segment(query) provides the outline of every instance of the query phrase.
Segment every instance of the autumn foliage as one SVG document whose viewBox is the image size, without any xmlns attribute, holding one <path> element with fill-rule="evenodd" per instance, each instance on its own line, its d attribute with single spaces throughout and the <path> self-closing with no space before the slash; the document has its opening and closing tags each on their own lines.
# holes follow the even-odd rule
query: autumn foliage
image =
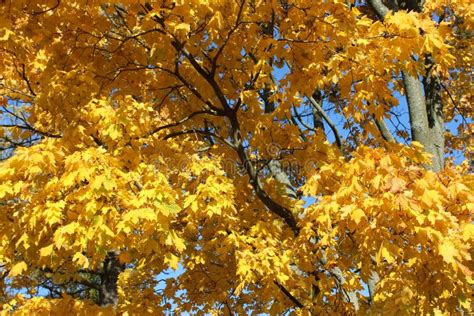
<svg viewBox="0 0 474 316">
<path fill-rule="evenodd" d="M 81 314 L 132 315 L 175 313 L 239 315 L 252 314 L 340 315 L 351 314 L 398 315 L 468 314 L 472 300 L 474 180 L 472 173 L 472 49 L 473 3 L 467 0 L 345 1 L 274 0 L 46 1 L 0 0 L 0 304 L 5 315 Z"/>
</svg>

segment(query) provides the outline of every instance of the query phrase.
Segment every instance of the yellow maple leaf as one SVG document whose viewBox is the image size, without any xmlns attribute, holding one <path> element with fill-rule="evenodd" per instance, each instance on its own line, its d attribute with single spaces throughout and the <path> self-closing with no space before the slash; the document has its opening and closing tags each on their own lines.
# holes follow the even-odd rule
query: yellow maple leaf
<svg viewBox="0 0 474 316">
<path fill-rule="evenodd" d="M 172 253 L 168 253 L 165 255 L 164 262 L 164 263 L 168 265 L 168 266 L 174 270 L 177 270 L 178 268 L 179 262 L 179 258 L 173 254 Z"/>
<path fill-rule="evenodd" d="M 365 212 L 361 209 L 359 208 L 357 208 L 352 211 L 350 216 L 354 221 L 358 225 L 362 218 L 366 217 Z"/>
<path fill-rule="evenodd" d="M 10 270 L 9 275 L 9 277 L 14 277 L 19 275 L 26 271 L 28 267 L 27 268 L 27 264 L 23 261 L 21 261 L 13 266 Z"/>
<path fill-rule="evenodd" d="M 438 250 L 440 254 L 447 263 L 455 263 L 456 261 L 455 257 L 456 258 L 460 259 L 461 257 L 459 252 L 456 248 L 456 247 L 452 242 L 448 240 L 444 240 L 438 247 Z"/>
<path fill-rule="evenodd" d="M 42 49 L 37 52 L 36 57 L 33 63 L 33 67 L 40 71 L 42 71 L 46 69 L 48 61 L 48 59 L 45 53 L 45 51 L 46 50 Z"/>
<path fill-rule="evenodd" d="M 88 268 L 89 266 L 89 261 L 87 257 L 80 252 L 76 252 L 73 257 L 72 260 L 73 262 L 77 262 L 78 264 L 79 265 L 84 268 Z"/>
<path fill-rule="evenodd" d="M 40 256 L 43 257 L 50 256 L 53 250 L 53 244 L 50 245 L 45 247 L 44 247 L 40 249 Z"/>
<path fill-rule="evenodd" d="M 383 241 L 376 256 L 376 261 L 377 263 L 381 263 L 384 258 L 389 264 L 395 262 L 396 258 L 393 252 L 392 251 L 393 246 L 388 242 L 387 241 Z"/>
</svg>

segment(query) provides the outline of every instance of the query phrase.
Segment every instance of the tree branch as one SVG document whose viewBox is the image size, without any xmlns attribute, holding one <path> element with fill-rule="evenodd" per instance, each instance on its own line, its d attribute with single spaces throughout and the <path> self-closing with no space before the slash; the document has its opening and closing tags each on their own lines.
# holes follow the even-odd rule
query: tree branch
<svg viewBox="0 0 474 316">
<path fill-rule="evenodd" d="M 270 211 L 282 218 L 293 231 L 297 237 L 299 233 L 299 229 L 295 218 L 291 211 L 273 200 L 263 189 L 259 180 L 258 175 L 248 156 L 242 143 L 240 125 L 237 118 L 237 114 L 232 111 L 228 117 L 230 119 L 232 130 L 232 138 L 236 151 L 250 178 L 250 183 L 259 198 Z"/>
<path fill-rule="evenodd" d="M 286 297 L 290 299 L 298 308 L 303 308 L 304 306 L 301 302 L 288 291 L 284 286 L 280 284 L 276 281 L 274 281 L 275 285 L 284 293 Z"/>
<path fill-rule="evenodd" d="M 57 0 L 55 5 L 53 7 L 46 9 L 42 11 L 34 11 L 30 14 L 34 16 L 46 13 L 55 9 L 60 5 L 60 0 Z"/>
<path fill-rule="evenodd" d="M 192 129 L 188 130 L 185 130 L 173 132 L 165 136 L 163 139 L 164 140 L 179 136 L 193 134 L 200 134 L 202 135 L 214 137 L 230 147 L 234 149 L 236 149 L 235 148 L 234 144 L 233 144 L 221 136 L 214 133 L 208 131 L 204 131 L 196 129 Z"/>
<path fill-rule="evenodd" d="M 383 118 L 380 120 L 376 119 L 375 116 L 371 116 L 373 117 L 373 120 L 377 127 L 382 137 L 385 141 L 392 142 L 396 142 L 386 123 L 383 119 Z"/>
<path fill-rule="evenodd" d="M 209 111 L 205 110 L 200 110 L 202 111 L 196 111 L 176 122 L 161 126 L 154 129 L 143 136 L 136 138 L 141 138 L 150 136 L 162 130 L 178 126 L 188 121 L 197 115 L 208 114 L 212 115 L 213 113 Z"/>
<path fill-rule="evenodd" d="M 382 1 L 383 0 L 370 0 L 368 1 L 378 16 L 382 19 L 387 15 L 390 10 L 388 8 Z"/>
<path fill-rule="evenodd" d="M 17 128 L 31 131 L 40 135 L 52 138 L 59 138 L 63 137 L 61 135 L 53 134 L 36 129 L 29 125 L 25 125 L 9 124 L 0 124 L 0 127 L 9 128 Z"/>
<path fill-rule="evenodd" d="M 307 96 L 308 99 L 313 107 L 318 111 L 329 126 L 333 132 L 337 146 L 342 149 L 342 144 L 341 137 L 336 126 L 332 120 L 327 114 L 324 110 L 315 99 L 311 96 Z"/>
</svg>

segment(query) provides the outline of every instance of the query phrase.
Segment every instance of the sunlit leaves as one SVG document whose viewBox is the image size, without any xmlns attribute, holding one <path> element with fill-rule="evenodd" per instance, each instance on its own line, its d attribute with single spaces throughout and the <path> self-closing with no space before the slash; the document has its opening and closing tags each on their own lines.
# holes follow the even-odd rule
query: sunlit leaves
<svg viewBox="0 0 474 316">
<path fill-rule="evenodd" d="M 417 141 L 405 146 L 384 141 L 375 120 L 384 120 L 396 127 L 396 140 L 411 142 L 408 118 L 400 120 L 396 112 L 404 106 L 401 72 L 420 77 L 439 76 L 446 123 L 471 116 L 472 7 L 467 1 L 427 1 L 423 10 L 392 10 L 382 22 L 365 2 L 329 1 L 230 1 L 92 2 L 81 1 L 11 1 L 0 4 L 0 145 L 3 160 L 0 166 L 0 263 L 1 267 L 0 304 L 21 314 L 108 314 L 221 313 L 236 314 L 265 313 L 352 314 L 356 308 L 347 301 L 348 292 L 359 297 L 360 314 L 435 314 L 469 307 L 472 280 L 473 180 L 466 165 L 449 164 L 438 175 L 425 169 L 431 160 Z M 117 306 L 104 308 L 95 305 L 111 254 L 117 257 Z M 308 97 L 319 93 L 321 106 L 328 110 L 345 136 L 339 145 L 333 143 L 327 120 L 315 129 L 314 110 L 307 103 Z M 448 133 L 448 154 L 472 149 L 467 141 L 473 129 L 469 118 Z M 370 299 L 364 289 L 374 271 L 381 277 Z M 275 210 L 276 203 L 295 218 L 293 228 Z M 288 178 L 287 184 L 269 166 L 277 161 Z M 15 291 L 28 293 L 27 297 L 13 295 Z M 427 59 L 432 57 L 434 64 L 428 68 Z M 40 298 L 47 291 L 52 299 Z"/>
<path fill-rule="evenodd" d="M 17 263 L 10 269 L 9 276 L 12 277 L 19 275 L 26 271 L 28 269 L 27 265 L 24 261 L 20 261 L 22 262 Z"/>
<path fill-rule="evenodd" d="M 449 310 L 460 303 L 455 297 L 463 297 L 462 292 L 468 290 L 472 264 L 471 251 L 473 241 L 466 232 L 472 230 L 471 212 L 465 209 L 474 198 L 472 194 L 472 176 L 452 171 L 436 175 L 422 168 L 423 159 L 416 158 L 418 149 L 394 147 L 387 149 L 377 149 L 359 148 L 350 162 L 337 161 L 326 168 L 321 168 L 306 185 L 307 192 L 321 192 L 317 202 L 306 210 L 306 221 L 312 222 L 305 227 L 304 238 L 318 238 L 316 244 L 308 243 L 308 247 L 313 248 L 320 258 L 338 256 L 333 251 L 344 254 L 346 269 L 362 269 L 360 276 L 346 275 L 355 279 L 356 284 L 362 280 L 367 283 L 370 267 L 378 272 L 382 280 L 377 290 L 376 301 L 381 311 L 391 308 L 387 300 L 394 292 L 393 287 L 406 288 L 407 281 L 418 285 L 420 274 L 429 280 L 433 279 L 445 284 L 453 282 L 457 285 L 450 292 L 458 291 L 454 296 L 442 297 L 443 285 L 439 290 L 419 285 L 399 299 L 410 309 L 414 306 L 413 300 L 423 300 L 423 310 L 437 309 L 442 305 Z M 436 301 L 426 300 L 426 294 L 438 297 Z M 441 276 L 434 271 L 449 271 Z M 326 170 L 340 170 L 328 174 Z M 428 267 L 429 273 L 421 272 Z"/>
</svg>

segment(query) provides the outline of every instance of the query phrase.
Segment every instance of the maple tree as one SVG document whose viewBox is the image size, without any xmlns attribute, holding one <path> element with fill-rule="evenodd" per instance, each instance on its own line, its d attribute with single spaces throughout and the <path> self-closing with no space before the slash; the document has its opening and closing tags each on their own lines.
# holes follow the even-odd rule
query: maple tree
<svg viewBox="0 0 474 316">
<path fill-rule="evenodd" d="M 275 0 L 137 1 L 15 1 L 0 1 L 0 158 L 0 303 L 5 314 L 159 314 L 169 312 L 232 314 L 444 314 L 469 312 L 472 297 L 474 181 L 470 168 L 472 125 L 471 91 L 473 4 L 468 0 L 344 1 Z"/>
</svg>

